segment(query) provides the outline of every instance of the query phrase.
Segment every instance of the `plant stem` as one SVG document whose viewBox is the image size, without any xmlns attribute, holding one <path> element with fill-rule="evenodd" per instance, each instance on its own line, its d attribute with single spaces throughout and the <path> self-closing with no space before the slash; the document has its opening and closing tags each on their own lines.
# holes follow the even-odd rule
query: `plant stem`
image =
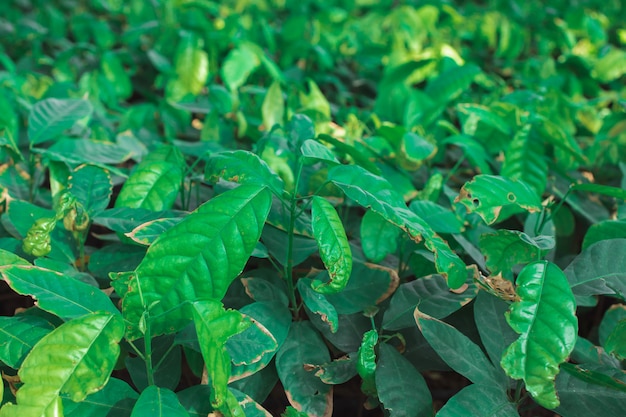
<svg viewBox="0 0 626 417">
<path fill-rule="evenodd" d="M 144 359 L 146 366 L 147 378 L 149 386 L 155 385 L 154 380 L 154 373 L 152 361 L 152 350 L 151 329 L 150 318 L 148 314 L 146 314 L 146 321 L 145 319 L 146 327 L 146 331 L 144 335 L 144 346 L 145 354 Z"/>
<path fill-rule="evenodd" d="M 294 189 L 290 199 L 290 221 L 288 231 L 288 237 L 287 260 L 284 273 L 286 282 L 287 284 L 292 314 L 294 318 L 298 316 L 299 306 L 298 308 L 295 293 L 295 289 L 293 273 L 293 250 L 294 232 L 298 206 L 297 205 L 297 193 L 302 170 L 303 166 L 300 159 L 298 159 L 296 176 L 295 178 Z"/>
</svg>

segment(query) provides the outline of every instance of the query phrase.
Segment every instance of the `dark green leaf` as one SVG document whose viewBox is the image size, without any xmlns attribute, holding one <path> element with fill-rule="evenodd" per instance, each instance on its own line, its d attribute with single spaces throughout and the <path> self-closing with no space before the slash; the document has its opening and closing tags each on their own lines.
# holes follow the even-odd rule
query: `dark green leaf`
<svg viewBox="0 0 626 417">
<path fill-rule="evenodd" d="M 436 415 L 436 417 L 464 417 L 468 416 L 477 417 L 520 417 L 514 404 L 509 401 L 505 392 L 492 386 L 479 384 L 473 384 L 464 388 L 452 397 Z"/>
<path fill-rule="evenodd" d="M 189 415 L 178 400 L 175 393 L 168 389 L 159 387 L 152 385 L 145 389 L 137 400 L 132 412 L 131 417 L 188 417 Z"/>
<path fill-rule="evenodd" d="M 311 287 L 313 280 L 306 278 L 299 278 L 297 285 L 298 290 L 303 302 L 312 313 L 319 315 L 321 320 L 329 325 L 331 333 L 337 332 L 338 324 L 338 315 L 334 306 L 328 301 L 324 295 L 314 291 Z"/>
<path fill-rule="evenodd" d="M 61 99 L 50 98 L 37 102 L 33 107 L 30 113 L 28 123 L 28 134 L 30 143 L 36 145 L 55 138 L 66 130 L 71 128 L 75 123 L 84 118 L 90 116 L 93 110 L 92 106 L 87 100 L 77 99 Z"/>
</svg>

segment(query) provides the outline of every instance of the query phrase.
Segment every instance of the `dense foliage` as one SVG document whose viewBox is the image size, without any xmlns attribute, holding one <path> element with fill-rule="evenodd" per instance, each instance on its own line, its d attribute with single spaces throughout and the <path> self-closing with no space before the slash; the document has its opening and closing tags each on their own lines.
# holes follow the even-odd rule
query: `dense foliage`
<svg viewBox="0 0 626 417">
<path fill-rule="evenodd" d="M 1 416 L 264 416 L 271 412 L 291 416 L 358 415 L 364 406 L 374 416 L 525 416 L 551 412 L 565 417 L 620 416 L 626 408 L 626 199 L 626 10 L 620 1 L 486 2 L 327 0 L 13 0 L 0 3 L 0 250 L 4 315 L 0 318 Z M 443 398 L 432 388 L 434 376 L 451 382 L 452 392 Z M 352 390 L 356 405 L 339 395 L 342 386 Z"/>
</svg>

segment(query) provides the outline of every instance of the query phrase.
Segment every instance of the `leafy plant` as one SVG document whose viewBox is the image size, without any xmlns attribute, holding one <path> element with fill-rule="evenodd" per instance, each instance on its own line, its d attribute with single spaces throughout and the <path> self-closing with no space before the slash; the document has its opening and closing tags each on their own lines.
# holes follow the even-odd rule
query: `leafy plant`
<svg viewBox="0 0 626 417">
<path fill-rule="evenodd" d="M 626 404 L 624 368 L 626 321 L 624 97 L 625 36 L 617 18 L 624 10 L 620 2 L 553 2 L 550 7 L 497 1 L 452 3 L 285 1 L 254 2 L 69 0 L 59 1 L 24 0 L 0 5 L 0 269 L 7 301 L 0 322 L 1 416 L 118 415 L 328 416 L 357 414 L 363 407 L 380 416 L 522 416 L 546 413 L 575 417 L 599 413 L 620 416 Z M 445 380 L 453 394 L 442 397 L 430 386 L 437 380 Z"/>
</svg>

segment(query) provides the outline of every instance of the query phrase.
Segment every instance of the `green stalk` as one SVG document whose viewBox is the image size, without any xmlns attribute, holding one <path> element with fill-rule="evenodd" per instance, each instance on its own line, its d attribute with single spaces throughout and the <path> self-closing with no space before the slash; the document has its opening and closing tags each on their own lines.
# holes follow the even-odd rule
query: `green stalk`
<svg viewBox="0 0 626 417">
<path fill-rule="evenodd" d="M 297 192 L 303 166 L 300 159 L 298 159 L 297 166 L 297 170 L 295 180 L 294 189 L 290 199 L 290 220 L 288 232 L 287 264 L 284 273 L 286 282 L 288 289 L 288 293 L 290 301 L 290 308 L 294 317 L 297 317 L 299 308 L 295 296 L 295 288 L 293 276 L 293 247 L 295 223 L 297 216 L 297 212 L 298 208 L 297 203 Z"/>
<path fill-rule="evenodd" d="M 151 327 L 149 315 L 146 315 L 145 324 L 146 322 L 146 331 L 144 335 L 144 341 L 145 353 L 144 358 L 146 366 L 147 378 L 149 386 L 155 385 L 154 378 L 154 372 L 152 360 L 152 355 L 151 332 Z"/>
</svg>

